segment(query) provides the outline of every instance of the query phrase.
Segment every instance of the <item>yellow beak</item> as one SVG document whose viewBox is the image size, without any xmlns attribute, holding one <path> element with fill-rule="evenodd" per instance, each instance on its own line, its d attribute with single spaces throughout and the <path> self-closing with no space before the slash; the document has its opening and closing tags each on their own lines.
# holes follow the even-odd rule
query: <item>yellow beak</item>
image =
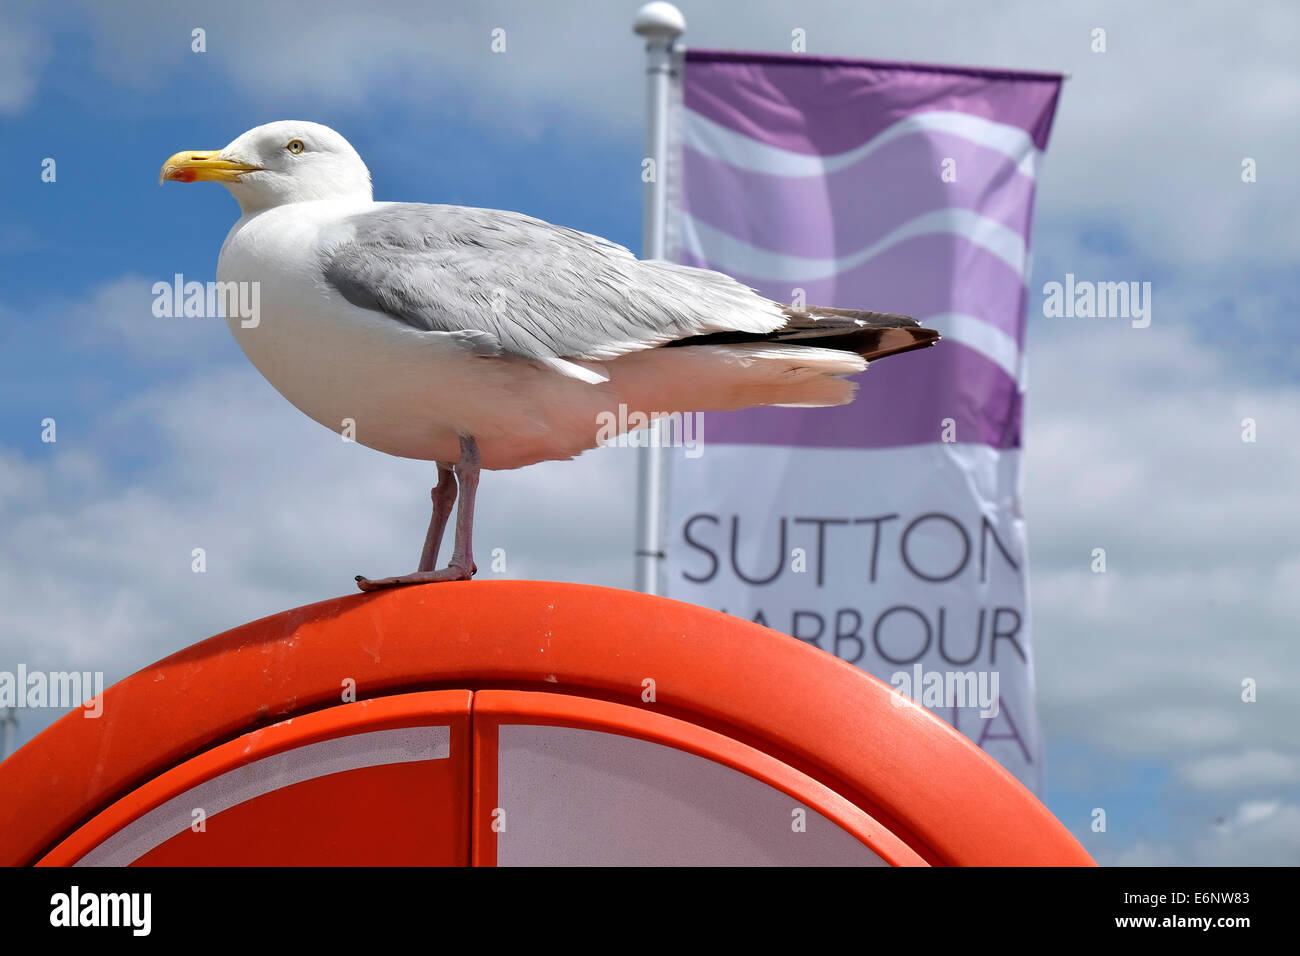
<svg viewBox="0 0 1300 956">
<path fill-rule="evenodd" d="M 219 151 L 181 151 L 170 157 L 162 166 L 159 182 L 172 181 L 188 183 L 197 181 L 236 182 L 242 173 L 259 170 L 259 167 L 220 158 Z"/>
</svg>

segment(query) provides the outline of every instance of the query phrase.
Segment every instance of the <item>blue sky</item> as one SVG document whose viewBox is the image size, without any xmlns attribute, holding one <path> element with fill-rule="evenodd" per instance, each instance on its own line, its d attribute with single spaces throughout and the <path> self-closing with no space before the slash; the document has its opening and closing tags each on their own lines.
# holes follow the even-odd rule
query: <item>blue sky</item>
<svg viewBox="0 0 1300 956">
<path fill-rule="evenodd" d="M 273 119 L 308 118 L 340 129 L 371 166 L 377 197 L 510 208 L 639 246 L 642 62 L 629 26 L 636 4 L 480 4 L 267 5 L 235 0 L 220 8 L 162 3 L 7 5 L 0 12 L 0 642 L 0 667 L 103 668 L 111 682 L 178 648 L 254 617 L 343 592 L 355 571 L 403 570 L 425 520 L 427 468 L 336 442 L 281 400 L 246 363 L 222 324 L 203 319 L 160 335 L 146 323 L 154 280 L 214 278 L 217 252 L 237 208 L 223 189 L 157 185 L 160 162 L 179 149 L 220 147 L 247 128 Z M 1153 325 L 1043 319 L 1031 297 L 1026 489 L 1040 709 L 1048 743 L 1048 804 L 1104 863 L 1300 863 L 1300 654 L 1300 521 L 1294 492 L 1300 468 L 1300 354 L 1296 155 L 1300 154 L 1300 81 L 1292 64 L 1298 15 L 1282 2 L 1230 13 L 1213 4 L 1082 4 L 1066 12 L 1035 3 L 842 5 L 757 2 L 738 19 L 721 4 L 682 5 L 695 46 L 785 50 L 791 27 L 806 28 L 811 53 L 1071 70 L 1040 185 L 1032 290 L 1062 276 L 1153 282 Z M 482 488 L 481 537 L 509 546 L 512 576 L 630 585 L 632 457 L 612 448 L 571 463 L 488 477 Z M 545 514 L 513 515 L 503 505 L 523 494 L 548 503 Z M 1101 581 L 1087 567 L 1092 547 L 1107 546 L 1112 570 Z M 190 575 L 187 555 L 196 543 L 209 549 L 210 574 Z M 1248 675 L 1261 679 L 1259 703 L 1242 705 L 1234 688 Z M 508 29 L 508 54 L 490 56 L 487 37 L 495 25 Z M 1257 418 L 1260 441 L 1243 446 L 1239 422 Z M 1108 29 L 1108 53 L 1089 51 L 1090 30 Z M 1107 808 L 1107 833 L 1088 831 L 1090 810 Z M 1259 182 L 1241 183 L 1240 160 L 1257 158 Z M 207 28 L 208 53 L 190 52 L 192 27 Z M 58 420 L 58 444 L 40 442 L 42 418 Z M 40 182 L 43 158 L 57 160 L 57 182 Z M 47 721 L 24 713 L 21 740 Z"/>
</svg>

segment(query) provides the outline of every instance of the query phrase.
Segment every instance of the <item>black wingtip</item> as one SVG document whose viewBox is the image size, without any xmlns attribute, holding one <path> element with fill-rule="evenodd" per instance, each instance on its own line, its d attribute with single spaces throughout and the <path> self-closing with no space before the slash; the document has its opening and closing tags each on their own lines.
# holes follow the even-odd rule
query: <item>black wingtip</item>
<svg viewBox="0 0 1300 956">
<path fill-rule="evenodd" d="M 872 349 L 858 352 L 869 362 L 882 358 L 907 352 L 931 347 L 941 340 L 940 332 L 932 329 L 917 326 L 889 330 L 883 333 Z"/>
</svg>

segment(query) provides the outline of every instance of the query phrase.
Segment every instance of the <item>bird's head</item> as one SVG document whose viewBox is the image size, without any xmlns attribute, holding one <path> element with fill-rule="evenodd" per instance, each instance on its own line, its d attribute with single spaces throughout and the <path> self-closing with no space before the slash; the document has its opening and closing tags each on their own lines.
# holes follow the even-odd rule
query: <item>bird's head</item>
<svg viewBox="0 0 1300 956">
<path fill-rule="evenodd" d="M 216 181 L 230 189 L 245 215 L 283 204 L 324 199 L 371 198 L 372 191 L 369 171 L 353 147 L 338 133 L 324 125 L 303 121 L 280 121 L 258 126 L 246 132 L 219 151 L 184 151 L 171 156 L 162 167 L 160 181 Z"/>
</svg>

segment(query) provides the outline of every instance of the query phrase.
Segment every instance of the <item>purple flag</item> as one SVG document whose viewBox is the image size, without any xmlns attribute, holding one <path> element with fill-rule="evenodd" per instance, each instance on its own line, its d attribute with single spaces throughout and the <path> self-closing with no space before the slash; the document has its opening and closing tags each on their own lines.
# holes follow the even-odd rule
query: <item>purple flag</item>
<svg viewBox="0 0 1300 956">
<path fill-rule="evenodd" d="M 671 169 L 670 255 L 678 261 L 726 272 L 777 301 L 905 313 L 944 334 L 939 346 L 872 364 L 853 404 L 827 409 L 767 408 L 706 416 L 702 456 L 672 456 L 669 472 L 668 594 L 727 610 L 792 634 L 869 671 L 959 727 L 1036 791 L 1041 785 L 1041 749 L 1034 705 L 1019 469 L 1029 240 L 1036 173 L 1047 141 L 1062 78 L 1054 75 L 777 55 L 688 51 L 680 65 Z"/>
</svg>

